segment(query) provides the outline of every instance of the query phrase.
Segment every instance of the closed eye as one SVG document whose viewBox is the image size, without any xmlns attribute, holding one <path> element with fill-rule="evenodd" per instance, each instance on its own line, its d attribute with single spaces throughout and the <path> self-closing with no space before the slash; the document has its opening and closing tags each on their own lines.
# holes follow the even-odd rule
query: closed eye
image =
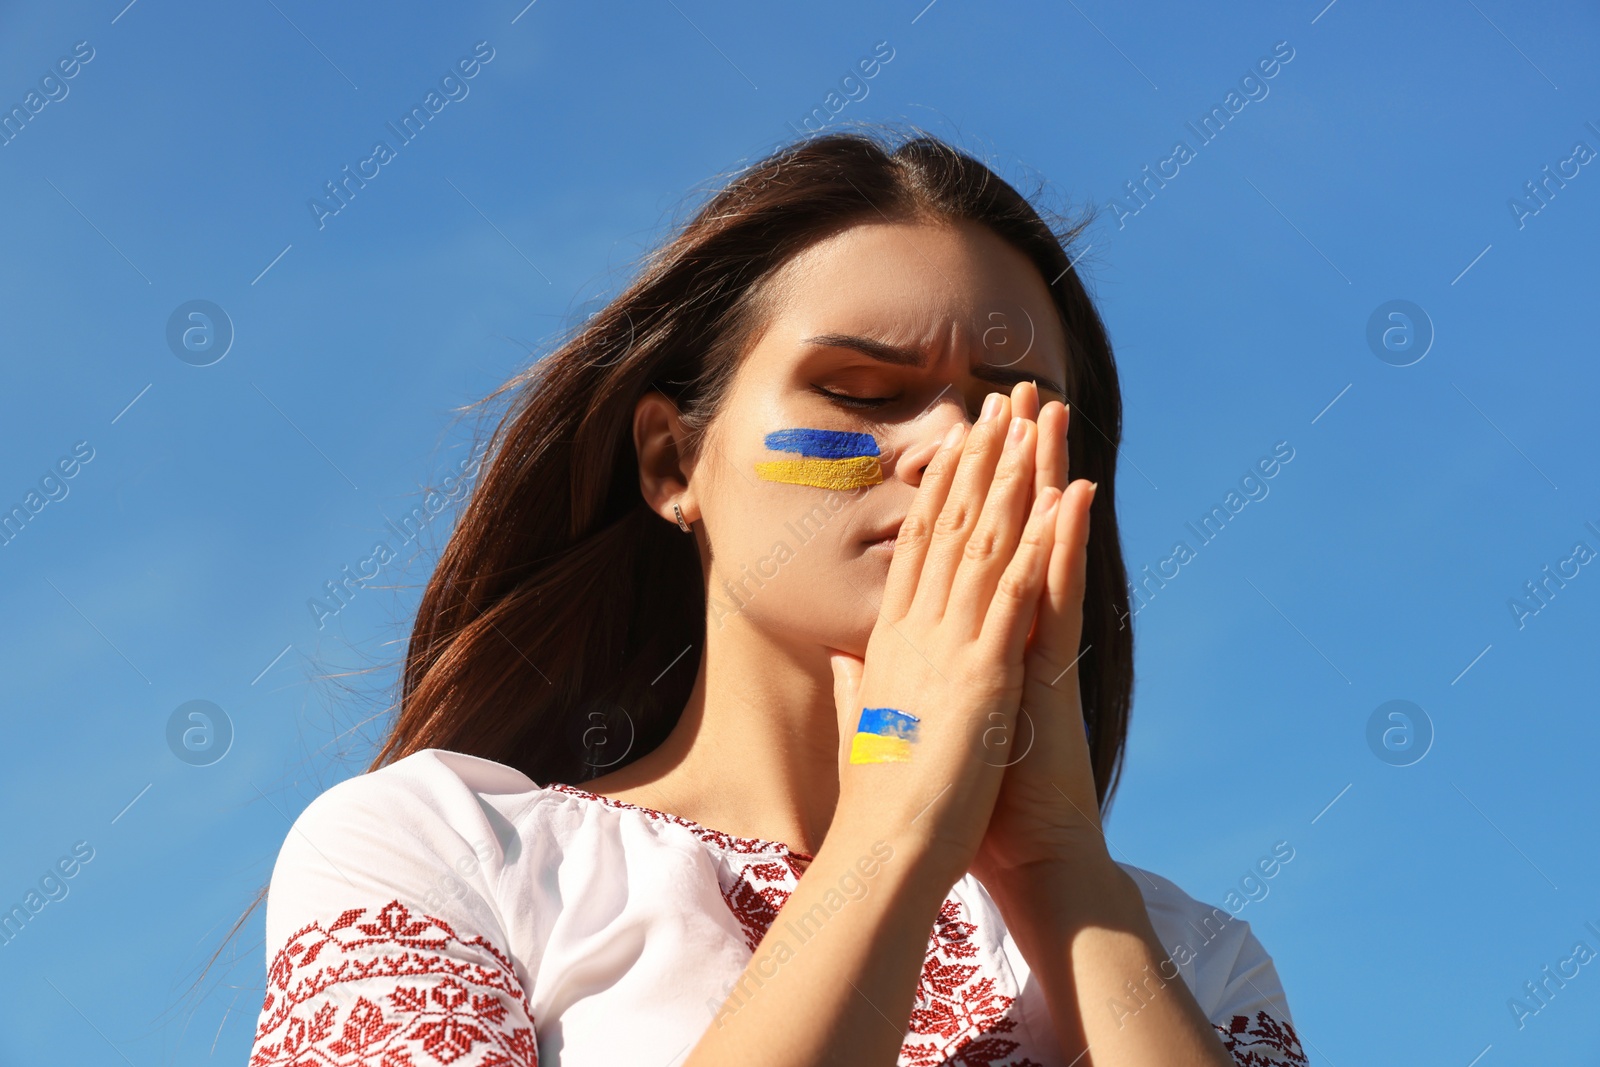
<svg viewBox="0 0 1600 1067">
<path fill-rule="evenodd" d="M 879 398 L 875 397 L 857 397 L 836 393 L 818 386 L 812 386 L 814 390 L 820 394 L 841 405 L 859 409 L 874 408 L 890 402 L 898 398 L 894 397 Z"/>
</svg>

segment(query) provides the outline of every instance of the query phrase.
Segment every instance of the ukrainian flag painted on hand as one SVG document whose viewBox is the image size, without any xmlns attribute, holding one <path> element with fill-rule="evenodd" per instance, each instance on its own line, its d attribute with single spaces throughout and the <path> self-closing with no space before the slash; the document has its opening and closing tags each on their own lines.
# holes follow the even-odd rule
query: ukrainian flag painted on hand
<svg viewBox="0 0 1600 1067">
<path fill-rule="evenodd" d="M 797 453 L 803 458 L 756 463 L 756 473 L 764 480 L 836 490 L 849 490 L 883 482 L 879 449 L 872 434 L 804 428 L 777 430 L 766 435 L 765 445 L 770 450 Z"/>
<path fill-rule="evenodd" d="M 918 724 L 920 720 L 916 717 L 889 707 L 864 708 L 851 744 L 850 763 L 906 762 L 910 760 L 912 746 L 917 739 Z"/>
</svg>

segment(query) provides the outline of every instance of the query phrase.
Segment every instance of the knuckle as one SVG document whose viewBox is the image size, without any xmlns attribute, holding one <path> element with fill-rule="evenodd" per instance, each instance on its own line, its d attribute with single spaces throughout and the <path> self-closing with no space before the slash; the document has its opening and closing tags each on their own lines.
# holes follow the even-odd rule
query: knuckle
<svg viewBox="0 0 1600 1067">
<path fill-rule="evenodd" d="M 999 490 L 1006 494 L 1020 494 L 1031 490 L 1033 486 L 1035 468 L 1030 460 L 1018 455 L 1013 457 L 1009 463 L 996 479 L 999 484 Z"/>
<path fill-rule="evenodd" d="M 963 558 L 976 562 L 984 562 L 995 556 L 998 539 L 997 533 L 992 527 L 983 526 L 973 532 L 963 549 Z"/>
<path fill-rule="evenodd" d="M 926 517 L 917 511 L 907 515 L 903 521 L 897 536 L 899 540 L 911 543 L 919 543 L 927 540 L 931 532 L 929 523 Z"/>
<path fill-rule="evenodd" d="M 997 584 L 996 593 L 1020 601 L 1028 598 L 1031 590 L 1031 583 L 1027 569 L 1008 568 L 1001 576 Z"/>
<path fill-rule="evenodd" d="M 951 500 L 937 518 L 934 531 L 945 538 L 958 534 L 968 526 L 972 512 L 970 505 L 965 500 Z"/>
</svg>

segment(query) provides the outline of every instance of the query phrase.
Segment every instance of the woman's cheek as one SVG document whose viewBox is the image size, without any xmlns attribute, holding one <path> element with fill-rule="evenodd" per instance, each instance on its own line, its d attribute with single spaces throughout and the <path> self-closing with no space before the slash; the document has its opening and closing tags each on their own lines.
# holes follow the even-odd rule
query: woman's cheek
<svg viewBox="0 0 1600 1067">
<path fill-rule="evenodd" d="M 860 626 L 851 606 L 861 600 L 840 571 L 840 549 L 835 521 L 850 506 L 852 493 L 882 483 L 881 450 L 872 434 L 814 428 L 783 428 L 764 435 L 764 448 L 785 457 L 754 463 L 756 476 L 767 482 L 823 489 L 823 495 L 786 499 L 803 501 L 790 510 L 766 500 L 758 505 L 748 502 L 752 513 L 741 517 L 739 530 L 723 535 L 723 548 L 713 566 L 710 615 L 719 628 L 735 615 L 755 624 L 796 627 L 801 631 L 836 640 L 842 627 L 869 633 L 875 613 L 863 600 Z"/>
</svg>

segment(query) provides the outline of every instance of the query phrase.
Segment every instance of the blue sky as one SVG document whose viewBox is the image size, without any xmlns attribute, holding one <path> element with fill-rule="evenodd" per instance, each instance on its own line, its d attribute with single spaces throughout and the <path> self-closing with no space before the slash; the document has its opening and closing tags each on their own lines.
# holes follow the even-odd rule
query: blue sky
<svg viewBox="0 0 1600 1067">
<path fill-rule="evenodd" d="M 448 529 L 448 506 L 353 603 L 319 625 L 306 602 L 358 561 L 466 457 L 471 431 L 452 410 L 486 394 L 608 292 L 718 176 L 777 147 L 864 56 L 893 54 L 835 120 L 911 121 L 980 155 L 1025 191 L 1044 178 L 1055 207 L 1102 206 L 1081 263 L 1117 348 L 1127 419 L 1118 500 L 1129 569 L 1160 568 L 1182 538 L 1193 550 L 1135 616 L 1138 680 L 1126 776 L 1106 829 L 1118 854 L 1217 904 L 1281 841 L 1295 853 L 1240 911 L 1273 955 L 1314 1064 L 1541 1064 L 1600 1050 L 1600 964 L 1584 966 L 1519 1025 L 1507 1002 L 1585 943 L 1600 951 L 1600 854 L 1593 845 L 1600 674 L 1600 475 L 1593 426 L 1600 124 L 1596 11 L 1548 3 L 1247 3 L 1210 11 L 1173 3 L 732 5 L 689 0 L 596 7 L 544 1 L 359 11 L 281 0 L 223 8 L 109 4 L 0 6 L 0 105 L 37 107 L 0 144 L 0 505 L 43 501 L 0 551 L 7 753 L 0 903 L 9 908 L 85 841 L 66 889 L 0 950 L 0 1062 L 150 1065 L 245 1061 L 264 979 L 259 909 L 235 945 L 244 954 L 196 1006 L 181 995 L 268 874 L 291 819 L 323 788 L 365 767 L 419 585 Z M 482 41 L 493 54 L 336 215 L 307 206 Z M 168 744 L 168 721 L 196 699 L 216 705 L 232 726 L 225 757 L 206 767 L 180 762 Z M 220 308 L 232 338 L 184 361 L 167 337 L 192 300 Z M 1234 491 L 1253 498 L 1206 544 L 1187 527 Z M 1189 129 L 1233 90 L 1238 110 L 1208 143 Z M 1126 190 L 1146 169 L 1170 176 L 1140 205 Z M 1279 449 L 1273 478 L 1245 477 Z M 337 686 L 317 675 L 371 668 Z"/>
</svg>

